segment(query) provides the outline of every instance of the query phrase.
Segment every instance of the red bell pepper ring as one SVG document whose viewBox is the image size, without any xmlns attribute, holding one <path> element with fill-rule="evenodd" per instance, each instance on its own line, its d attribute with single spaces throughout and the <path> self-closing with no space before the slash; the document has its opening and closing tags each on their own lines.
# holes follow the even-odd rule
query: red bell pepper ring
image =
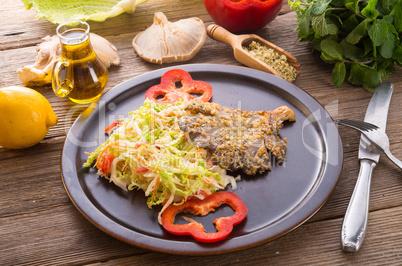
<svg viewBox="0 0 402 266">
<path fill-rule="evenodd" d="M 203 0 L 207 11 L 215 22 L 217 24 L 232 32 L 249 31 L 255 31 L 260 29 L 275 19 L 282 7 L 283 0 Z"/>
<path fill-rule="evenodd" d="M 171 205 L 163 212 L 161 220 L 162 226 L 170 233 L 177 235 L 190 235 L 199 242 L 212 243 L 220 241 L 226 238 L 230 234 L 233 229 L 233 226 L 238 224 L 243 221 L 246 216 L 248 210 L 245 204 L 237 195 L 232 192 L 224 191 L 220 191 L 212 194 L 202 200 L 195 198 L 187 201 L 181 205 L 177 206 Z M 223 204 L 229 204 L 235 212 L 234 216 L 216 218 L 213 222 L 217 230 L 215 233 L 209 233 L 205 232 L 203 225 L 190 219 L 185 219 L 190 221 L 190 223 L 184 224 L 174 224 L 175 217 L 177 214 L 182 212 L 187 213 L 192 213 L 196 215 L 206 215 L 211 211 Z"/>
<path fill-rule="evenodd" d="M 103 158 L 101 169 L 101 171 L 105 174 L 110 174 L 111 172 L 111 166 L 114 159 L 114 156 L 112 154 L 108 154 L 108 153 L 104 155 Z"/>
<path fill-rule="evenodd" d="M 158 103 L 172 103 L 177 101 L 180 99 L 186 100 L 190 100 L 196 98 L 196 97 L 189 93 L 200 94 L 202 95 L 197 99 L 199 99 L 205 102 L 209 101 L 212 95 L 212 86 L 206 82 L 193 80 L 190 74 L 184 70 L 178 69 L 173 69 L 166 72 L 161 78 L 161 83 L 153 86 L 146 91 L 145 96 L 146 99 L 150 99 Z M 178 88 L 176 87 L 176 82 L 181 82 L 182 87 Z M 158 96 L 162 96 L 164 97 L 158 100 Z"/>
</svg>

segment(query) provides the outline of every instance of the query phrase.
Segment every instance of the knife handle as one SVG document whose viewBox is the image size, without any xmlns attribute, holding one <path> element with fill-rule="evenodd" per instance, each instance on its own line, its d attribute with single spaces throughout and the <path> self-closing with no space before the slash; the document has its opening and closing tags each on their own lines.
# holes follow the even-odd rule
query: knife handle
<svg viewBox="0 0 402 266">
<path fill-rule="evenodd" d="M 342 249 L 348 252 L 357 252 L 360 248 L 363 242 L 366 232 L 369 208 L 369 201 L 371 177 L 373 170 L 376 166 L 376 162 L 362 158 L 360 161 L 360 172 L 351 198 L 343 221 L 342 231 L 341 235 Z"/>
</svg>

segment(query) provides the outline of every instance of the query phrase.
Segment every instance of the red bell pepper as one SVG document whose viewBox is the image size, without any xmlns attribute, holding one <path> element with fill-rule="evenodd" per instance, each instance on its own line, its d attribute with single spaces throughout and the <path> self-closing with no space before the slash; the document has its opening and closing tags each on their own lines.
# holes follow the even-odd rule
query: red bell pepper
<svg viewBox="0 0 402 266">
<path fill-rule="evenodd" d="M 149 169 L 145 167 L 139 167 L 141 168 L 137 168 L 135 171 L 136 173 L 147 172 Z"/>
<path fill-rule="evenodd" d="M 158 103 L 172 103 L 177 101 L 180 99 L 186 100 L 190 100 L 196 97 L 189 93 L 200 94 L 202 95 L 197 98 L 205 102 L 209 101 L 212 95 L 212 86 L 206 82 L 200 81 L 194 81 L 188 72 L 180 69 L 174 69 L 166 72 L 161 78 L 161 83 L 157 85 L 153 86 L 147 90 L 145 94 L 145 98 L 150 99 Z M 181 87 L 179 88 L 176 87 L 176 82 L 181 82 Z M 159 99 L 160 96 L 163 96 L 163 98 Z"/>
<path fill-rule="evenodd" d="M 135 145 L 136 150 L 137 149 L 143 145 L 144 144 L 148 144 L 148 142 L 146 141 L 139 141 L 141 142 L 137 142 Z"/>
<path fill-rule="evenodd" d="M 110 154 L 105 154 L 103 157 L 102 165 L 101 169 L 104 174 L 110 174 L 111 172 L 111 166 L 114 159 L 114 156 Z"/>
<path fill-rule="evenodd" d="M 220 241 L 226 238 L 230 234 L 233 229 L 233 226 L 238 224 L 243 221 L 246 216 L 248 210 L 245 204 L 237 195 L 232 192 L 224 191 L 220 191 L 212 194 L 202 200 L 196 198 L 188 200 L 181 205 L 177 206 L 171 205 L 163 212 L 161 222 L 163 227 L 170 233 L 177 235 L 190 235 L 198 241 L 206 243 L 211 243 Z M 174 224 L 175 217 L 177 214 L 182 212 L 187 213 L 192 213 L 196 215 L 206 215 L 211 211 L 223 204 L 229 204 L 235 212 L 234 215 L 227 217 L 221 217 L 214 220 L 214 222 L 217 232 L 213 233 L 206 233 L 202 224 L 188 218 L 186 220 L 190 221 L 190 223 L 184 224 Z"/>
<path fill-rule="evenodd" d="M 203 0 L 207 11 L 215 22 L 217 24 L 232 32 L 251 31 L 259 30 L 275 19 L 282 7 L 283 0 Z"/>
<path fill-rule="evenodd" d="M 109 134 L 114 128 L 121 125 L 122 123 L 122 121 L 118 120 L 114 120 L 116 121 L 113 121 L 110 125 L 106 127 L 104 131 Z"/>
</svg>

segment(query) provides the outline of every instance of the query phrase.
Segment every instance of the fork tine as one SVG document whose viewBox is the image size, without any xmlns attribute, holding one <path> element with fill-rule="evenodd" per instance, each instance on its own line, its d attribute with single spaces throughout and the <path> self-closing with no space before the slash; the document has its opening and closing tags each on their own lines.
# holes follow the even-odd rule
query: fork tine
<svg viewBox="0 0 402 266">
<path fill-rule="evenodd" d="M 377 128 L 376 126 L 369 123 L 359 121 L 355 121 L 356 126 L 358 126 L 364 130 L 367 131 L 369 131 Z"/>
<path fill-rule="evenodd" d="M 350 122 L 346 120 L 346 121 L 342 119 L 343 120 L 338 120 L 337 122 L 338 124 L 346 126 L 351 127 L 361 132 L 364 131 L 359 127 L 357 127 L 354 123 L 350 123 Z"/>
<path fill-rule="evenodd" d="M 355 128 L 359 129 L 357 130 L 362 130 L 362 128 L 361 127 L 357 125 L 356 121 L 351 120 L 347 119 L 342 119 L 338 121 L 338 125 L 339 124 L 352 127 Z"/>
<path fill-rule="evenodd" d="M 375 130 L 379 129 L 379 127 L 375 125 L 370 123 L 366 123 L 370 128 L 371 130 Z"/>
<path fill-rule="evenodd" d="M 348 119 L 342 119 L 335 121 L 338 124 L 348 126 L 353 128 L 359 131 L 367 137 L 367 139 L 381 151 L 385 153 L 388 158 L 400 168 L 402 169 L 402 161 L 398 160 L 395 156 L 393 156 L 389 149 L 389 140 L 387 135 L 379 130 L 376 130 L 380 128 L 373 124 L 365 122 L 356 121 Z"/>
<path fill-rule="evenodd" d="M 379 128 L 379 127 L 373 124 L 366 122 L 361 122 L 359 121 L 360 124 L 365 126 L 365 128 L 367 128 L 369 130 L 374 130 Z"/>
<path fill-rule="evenodd" d="M 350 126 L 356 128 L 360 130 L 369 131 L 378 129 L 378 126 L 375 125 L 370 123 L 359 121 L 347 119 L 340 119 L 342 120 L 338 120 L 338 124 L 342 124 L 348 126 Z"/>
</svg>

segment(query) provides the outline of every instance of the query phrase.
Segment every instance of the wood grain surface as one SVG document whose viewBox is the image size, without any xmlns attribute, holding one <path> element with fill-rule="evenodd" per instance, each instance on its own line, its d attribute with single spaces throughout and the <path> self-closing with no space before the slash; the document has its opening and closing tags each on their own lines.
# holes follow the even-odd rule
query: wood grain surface
<svg viewBox="0 0 402 266">
<path fill-rule="evenodd" d="M 50 130 L 45 139 L 36 146 L 22 150 L 11 150 L 0 148 L 0 265 L 60 265 L 64 264 L 141 265 L 203 265 L 210 263 L 217 265 L 304 265 L 355 264 L 369 265 L 402 264 L 402 173 L 382 155 L 372 180 L 368 232 L 362 248 L 357 254 L 344 253 L 341 249 L 340 238 L 342 221 L 359 172 L 359 164 L 357 159 L 360 134 L 348 128 L 339 128 L 344 147 L 344 161 L 343 168 L 337 187 L 321 210 L 302 226 L 274 241 L 246 250 L 221 255 L 192 257 L 165 254 L 142 249 L 122 242 L 96 228 L 74 207 L 63 186 L 59 168 L 61 149 L 66 135 L 73 121 L 83 109 L 63 98 L 57 98 L 49 86 L 35 88 L 48 99 L 59 118 L 59 124 Z M 334 119 L 342 118 L 363 119 L 368 104 L 372 95 L 362 88 L 345 83 L 338 89 L 334 88 L 331 79 L 331 66 L 323 62 L 309 43 L 298 43 L 294 30 L 297 25 L 296 16 L 285 3 L 281 12 L 273 22 L 255 33 L 290 52 L 301 63 L 302 71 L 295 84 L 310 94 L 327 109 Z M 181 64 L 155 65 L 144 61 L 136 55 L 130 43 L 136 34 L 152 24 L 154 12 L 162 10 L 171 21 L 194 16 L 201 18 L 207 25 L 213 22 L 205 9 L 201 0 L 151 0 L 137 7 L 134 14 L 124 14 L 101 23 L 90 22 L 91 31 L 105 37 L 116 46 L 122 62 L 120 66 L 111 68 L 106 91 L 126 80 L 159 68 Z M 25 10 L 21 0 L 2 0 L 0 12 L 0 87 L 22 85 L 16 71 L 23 66 L 35 63 L 36 46 L 45 35 L 54 35 L 56 26 L 44 19 L 38 20 L 34 10 Z M 388 118 L 387 130 L 391 143 L 391 149 L 396 157 L 402 158 L 402 69 L 397 67 L 388 81 L 395 85 Z M 233 58 L 233 50 L 227 45 L 207 38 L 205 45 L 193 59 L 184 63 L 212 63 L 242 65 Z"/>
</svg>

